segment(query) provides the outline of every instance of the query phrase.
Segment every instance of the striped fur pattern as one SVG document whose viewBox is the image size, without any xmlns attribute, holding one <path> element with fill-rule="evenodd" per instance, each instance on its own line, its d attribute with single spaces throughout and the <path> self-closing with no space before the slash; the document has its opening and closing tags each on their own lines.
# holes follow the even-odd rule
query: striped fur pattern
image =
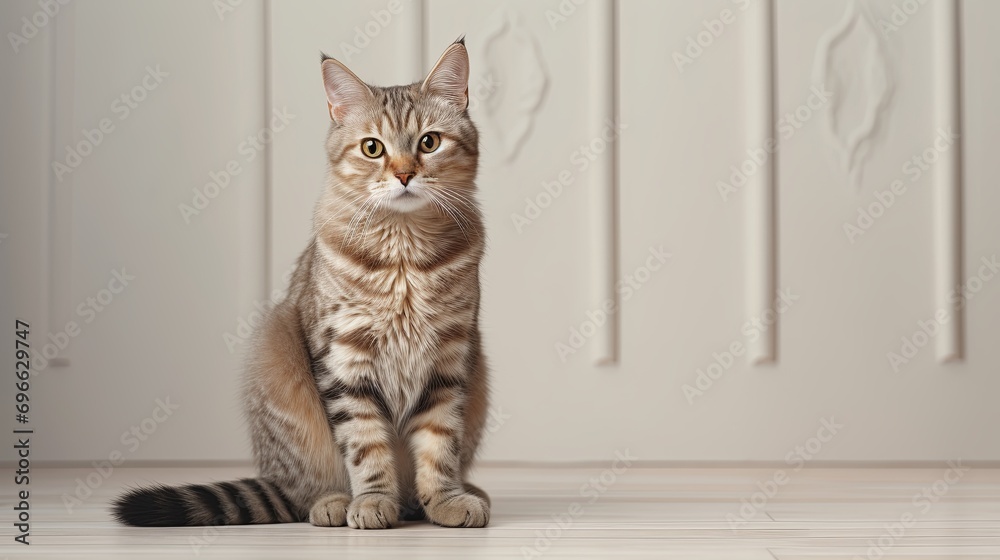
<svg viewBox="0 0 1000 560">
<path fill-rule="evenodd" d="M 328 184 L 316 207 L 313 238 L 299 259 L 286 300 L 276 305 L 257 332 L 245 377 L 245 402 L 258 478 L 205 485 L 140 488 L 122 495 L 113 506 L 116 517 L 126 524 L 148 526 L 301 522 L 366 529 L 391 527 L 401 519 L 424 519 L 448 527 L 484 527 L 490 519 L 490 503 L 486 494 L 466 481 L 486 419 L 488 386 L 479 328 L 479 268 L 484 249 L 483 221 L 475 199 L 479 136 L 468 114 L 468 56 L 462 39 L 449 47 L 423 83 L 383 88 L 366 85 L 338 61 L 324 56 L 322 67 L 332 123 L 326 144 L 329 160 Z"/>
</svg>

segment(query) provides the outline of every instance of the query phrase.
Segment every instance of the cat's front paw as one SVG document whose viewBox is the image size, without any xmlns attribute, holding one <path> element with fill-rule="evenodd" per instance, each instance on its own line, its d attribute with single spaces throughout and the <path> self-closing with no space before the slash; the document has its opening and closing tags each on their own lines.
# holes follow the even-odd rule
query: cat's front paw
<svg viewBox="0 0 1000 560">
<path fill-rule="evenodd" d="M 388 495 L 377 493 L 369 493 L 355 497 L 347 509 L 347 523 L 349 527 L 357 529 L 382 529 L 389 528 L 398 522 L 399 508 L 398 502 Z"/>
<path fill-rule="evenodd" d="M 447 527 L 458 527 L 475 528 L 484 527 L 489 523 L 490 515 L 490 507 L 488 501 L 477 495 L 467 492 L 439 500 L 432 500 L 425 508 L 426 516 L 434 523 Z"/>
<path fill-rule="evenodd" d="M 327 495 L 322 497 L 311 507 L 309 515 L 309 521 L 313 526 L 330 527 L 340 527 L 347 524 L 347 509 L 351 501 L 350 495 L 341 493 Z"/>
</svg>

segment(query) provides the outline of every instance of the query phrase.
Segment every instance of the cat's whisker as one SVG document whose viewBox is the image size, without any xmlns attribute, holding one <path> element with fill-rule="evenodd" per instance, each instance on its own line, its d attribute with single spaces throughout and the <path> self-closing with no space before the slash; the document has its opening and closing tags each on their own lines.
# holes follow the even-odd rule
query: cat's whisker
<svg viewBox="0 0 1000 560">
<path fill-rule="evenodd" d="M 479 211 L 479 206 L 477 202 L 461 192 L 456 190 L 443 189 L 442 191 L 446 196 L 450 196 L 452 199 L 461 204 L 468 210 L 473 211 Z"/>
<path fill-rule="evenodd" d="M 349 210 L 365 197 L 364 193 L 350 197 L 348 204 L 341 205 L 332 214 L 320 227 L 324 226 L 332 220 L 341 216 L 345 212 Z"/>
<path fill-rule="evenodd" d="M 338 197 L 334 202 L 338 202 L 345 198 L 349 198 L 350 199 L 347 204 L 340 205 L 336 211 L 332 213 L 326 220 L 315 229 L 321 232 L 323 228 L 334 219 L 338 217 L 352 205 L 357 203 L 357 201 L 364 197 L 364 193 L 359 194 L 344 194 Z M 329 188 L 334 191 L 340 186 L 346 184 L 346 180 Z"/>
<path fill-rule="evenodd" d="M 360 246 L 366 238 L 366 234 L 369 223 L 375 214 L 381 202 L 381 198 L 376 195 L 372 199 L 364 213 L 360 214 L 355 226 L 348 244 L 355 243 Z"/>
<path fill-rule="evenodd" d="M 449 205 L 454 212 L 450 214 L 452 218 L 461 229 L 468 239 L 465 229 L 462 225 L 462 220 L 468 226 L 475 231 L 478 236 L 482 234 L 475 225 L 456 205 L 462 205 L 468 210 L 472 210 L 478 208 L 467 199 L 462 197 L 458 192 L 450 192 L 444 189 L 427 189 L 432 192 L 443 201 L 448 201 Z"/>
<path fill-rule="evenodd" d="M 366 199 L 352 217 L 351 221 L 348 223 L 347 230 L 342 240 L 341 249 L 342 249 L 350 245 L 352 238 L 353 240 L 355 228 L 359 225 L 361 220 L 366 216 L 365 212 L 367 207 L 371 204 L 377 195 L 377 193 L 370 193 Z"/>
<path fill-rule="evenodd" d="M 453 204 L 449 203 L 446 199 L 431 195 L 431 199 L 438 205 L 438 207 L 445 211 L 457 225 L 465 238 L 467 244 L 470 243 L 468 235 L 465 228 L 462 224 L 462 221 L 459 216 L 460 212 L 455 208 Z"/>
<path fill-rule="evenodd" d="M 465 206 L 464 203 L 445 191 L 437 191 L 435 195 L 436 198 L 447 204 L 450 209 L 453 210 L 453 217 L 460 226 L 464 224 L 474 229 L 474 226 L 459 206 Z"/>
<path fill-rule="evenodd" d="M 383 196 L 378 200 L 370 213 L 363 229 L 361 239 L 364 239 L 367 234 L 369 227 L 376 212 L 381 209 L 381 208 L 387 197 Z"/>
<path fill-rule="evenodd" d="M 469 185 L 452 181 L 442 180 L 438 178 L 426 178 L 425 183 L 438 190 L 444 190 L 452 194 L 459 195 L 466 198 L 465 191 L 469 190 Z"/>
<path fill-rule="evenodd" d="M 342 247 L 347 243 L 353 231 L 355 224 L 360 218 L 369 202 L 375 194 L 369 194 L 368 196 L 354 212 L 347 225 L 345 234 L 342 243 Z"/>
</svg>

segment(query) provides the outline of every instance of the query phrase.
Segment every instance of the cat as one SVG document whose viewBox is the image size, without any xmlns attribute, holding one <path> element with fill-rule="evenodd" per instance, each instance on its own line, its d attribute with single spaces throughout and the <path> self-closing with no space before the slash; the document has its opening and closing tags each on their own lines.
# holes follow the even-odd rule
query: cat
<svg viewBox="0 0 1000 560">
<path fill-rule="evenodd" d="M 491 516 L 488 494 L 466 481 L 484 428 L 488 403 L 488 374 L 479 332 L 480 287 L 479 270 L 485 243 L 482 215 L 475 197 L 479 150 L 477 130 L 468 113 L 469 60 L 463 37 L 448 47 L 422 82 L 394 87 L 369 86 L 338 61 L 323 54 L 321 65 L 331 123 L 327 139 L 328 183 L 316 207 L 312 240 L 299 258 L 286 298 L 275 306 L 257 330 L 245 374 L 243 394 L 257 478 L 179 487 L 155 486 L 128 490 L 113 502 L 113 515 L 122 523 L 135 526 L 228 525 L 309 521 L 312 525 L 376 529 L 393 527 L 402 519 L 425 519 L 446 527 L 486 527 Z"/>
</svg>

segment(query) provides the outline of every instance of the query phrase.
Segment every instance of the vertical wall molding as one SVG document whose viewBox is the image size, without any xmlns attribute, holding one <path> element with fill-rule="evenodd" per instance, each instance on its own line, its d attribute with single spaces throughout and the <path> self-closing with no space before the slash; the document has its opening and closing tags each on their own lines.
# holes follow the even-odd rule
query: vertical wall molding
<svg viewBox="0 0 1000 560">
<path fill-rule="evenodd" d="M 827 130 L 853 183 L 859 187 L 866 146 L 884 119 L 892 90 L 886 46 L 869 3 L 851 0 L 841 20 L 819 40 L 813 79 L 837 90 L 836 86 L 851 83 L 848 74 L 857 80 L 858 66 L 835 65 L 832 54 L 856 28 L 871 41 L 860 74 L 866 111 L 858 125 L 851 129 L 841 122 L 837 109 L 843 101 L 842 96 L 834 96 L 826 118 Z M 935 340 L 937 360 L 942 363 L 961 360 L 964 353 L 964 319 L 961 309 L 948 297 L 962 282 L 962 250 L 961 171 L 962 151 L 960 138 L 951 149 L 941 152 L 933 170 L 933 202 L 934 311 L 945 311 L 951 317 Z M 937 0 L 930 4 L 931 39 L 933 50 L 932 73 L 935 135 L 943 128 L 961 135 L 960 81 L 959 8 L 957 0 Z"/>
<path fill-rule="evenodd" d="M 72 218 L 73 212 L 74 174 L 68 172 L 58 181 L 50 165 L 48 191 L 48 313 L 49 328 L 54 332 L 64 326 L 71 317 L 73 312 L 72 291 Z M 65 156 L 65 146 L 74 144 L 75 134 L 74 124 L 75 80 L 75 24 L 76 4 L 70 4 L 62 7 L 58 17 L 52 18 L 51 36 L 51 96 L 52 104 L 50 161 L 62 161 Z M 48 361 L 50 367 L 69 367 L 73 347 L 67 347 L 58 356 Z"/>
<path fill-rule="evenodd" d="M 776 260 L 775 161 L 777 154 L 773 154 L 748 181 L 746 189 L 748 194 L 746 224 L 747 316 L 758 317 L 772 306 L 776 291 Z M 757 146 L 770 139 L 775 139 L 774 118 L 774 105 L 773 0 L 762 0 L 747 7 L 747 42 L 745 68 L 747 84 L 747 114 L 746 137 L 748 146 Z M 754 365 L 775 362 L 777 322 L 755 341 L 748 343 L 748 359 Z"/>
<path fill-rule="evenodd" d="M 617 275 L 616 194 L 616 164 L 618 152 L 614 145 L 595 161 L 590 173 L 593 180 L 590 186 L 590 208 L 592 301 L 600 305 L 607 301 L 617 302 L 615 279 Z M 589 85 L 592 121 L 591 138 L 601 138 L 608 121 L 614 121 L 617 114 L 615 92 L 617 88 L 615 77 L 617 10 L 615 0 L 590 1 L 589 8 L 590 31 L 588 61 L 591 68 Z M 616 362 L 620 312 L 609 314 L 607 325 L 596 335 L 592 345 L 592 357 L 596 365 L 610 365 Z"/>
<path fill-rule="evenodd" d="M 404 20 L 406 22 L 405 29 L 401 30 L 403 43 L 412 46 L 407 50 L 409 67 L 413 69 L 412 73 L 414 82 L 422 80 L 430 69 L 427 65 L 426 61 L 429 48 L 427 32 L 427 11 L 424 0 L 412 0 L 410 4 L 414 14 Z"/>
<path fill-rule="evenodd" d="M 960 360 L 963 356 L 963 330 L 964 319 L 961 308 L 949 301 L 949 294 L 962 283 L 961 174 L 961 138 L 959 138 L 951 149 L 942 152 L 935 166 L 933 178 L 934 206 L 935 302 L 935 310 L 946 310 L 952 319 L 942 326 L 942 331 L 936 338 L 937 359 L 941 363 Z M 933 66 L 934 120 L 935 128 L 951 129 L 961 137 L 960 118 L 960 82 L 959 9 L 957 0 L 937 0 L 931 4 L 933 8 L 932 17 L 934 54 Z"/>
<path fill-rule="evenodd" d="M 273 260 L 273 247 L 271 241 L 273 236 L 272 203 L 274 199 L 273 160 L 273 143 L 269 142 L 264 146 L 264 195 L 263 236 L 263 282 L 265 298 L 269 298 L 274 288 L 272 280 Z M 272 0 L 264 0 L 263 7 L 263 43 L 264 95 L 263 114 L 264 122 L 268 123 L 272 111 L 273 97 L 273 28 L 272 15 L 273 11 Z"/>
</svg>

